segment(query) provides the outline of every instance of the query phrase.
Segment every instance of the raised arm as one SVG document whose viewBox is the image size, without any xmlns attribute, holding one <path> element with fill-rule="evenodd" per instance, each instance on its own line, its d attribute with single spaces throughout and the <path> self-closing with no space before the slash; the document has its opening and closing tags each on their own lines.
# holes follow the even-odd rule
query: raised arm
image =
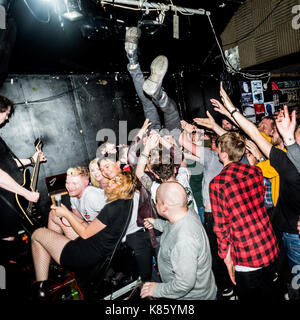
<svg viewBox="0 0 300 320">
<path fill-rule="evenodd" d="M 36 151 L 33 156 L 29 158 L 21 159 L 14 159 L 16 163 L 19 168 L 22 167 L 21 162 L 23 165 L 24 166 L 32 165 L 35 164 L 37 161 L 38 156 L 40 161 L 41 162 L 45 162 L 48 160 L 42 151 Z"/>
<path fill-rule="evenodd" d="M 213 106 L 214 106 L 214 110 L 222 114 L 228 118 L 230 120 L 236 125 L 238 126 L 238 124 L 221 102 L 215 99 L 212 99 L 210 100 Z"/>
<path fill-rule="evenodd" d="M 226 133 L 227 131 L 225 130 L 216 123 L 214 119 L 209 112 L 210 111 L 206 111 L 208 118 L 195 118 L 194 120 L 197 124 L 213 130 L 218 136 L 220 136 Z"/>
<path fill-rule="evenodd" d="M 180 134 L 179 141 L 180 145 L 189 151 L 199 159 L 200 159 L 201 150 L 201 146 L 197 145 L 190 140 L 186 135 L 184 131 Z"/>
<path fill-rule="evenodd" d="M 153 132 L 147 139 L 143 152 L 140 155 L 137 165 L 136 172 L 135 172 L 137 177 L 145 188 L 148 190 L 151 190 L 152 182 L 152 181 L 149 176 L 145 173 L 145 167 L 147 163 L 151 150 L 155 148 L 159 144 L 160 138 L 159 134 L 155 132 Z"/>
<path fill-rule="evenodd" d="M 265 139 L 261 134 L 255 124 L 250 121 L 240 113 L 238 109 L 233 105 L 230 99 L 225 91 L 221 85 L 220 94 L 221 98 L 223 102 L 224 107 L 228 110 L 239 126 L 257 145 L 264 155 L 269 158 L 270 153 L 272 146 L 272 144 Z"/>
<path fill-rule="evenodd" d="M 144 135 L 147 133 L 148 129 L 151 124 L 149 121 L 149 119 L 146 119 L 142 127 L 134 139 L 131 143 L 128 152 L 128 162 L 130 166 L 131 166 L 134 170 L 137 164 L 138 158 L 139 157 Z"/>
<path fill-rule="evenodd" d="M 296 120 L 296 110 L 292 111 L 291 118 L 288 111 L 288 107 L 285 105 L 283 110 L 281 110 L 276 120 L 275 119 L 276 126 L 278 130 L 284 141 L 284 143 L 287 149 L 287 155 L 289 159 L 290 159 L 300 173 L 300 146 L 296 142 L 295 138 Z"/>
</svg>

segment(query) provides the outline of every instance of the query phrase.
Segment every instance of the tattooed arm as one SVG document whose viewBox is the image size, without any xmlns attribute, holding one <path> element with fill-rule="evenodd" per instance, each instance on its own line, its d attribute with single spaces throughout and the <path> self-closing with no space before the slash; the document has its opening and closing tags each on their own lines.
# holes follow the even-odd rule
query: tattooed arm
<svg viewBox="0 0 300 320">
<path fill-rule="evenodd" d="M 150 177 L 146 174 L 145 173 L 145 168 L 148 161 L 149 155 L 152 149 L 153 149 L 158 145 L 160 137 L 156 132 L 148 137 L 144 150 L 141 153 L 138 160 L 136 171 L 136 175 L 137 177 L 145 188 L 150 191 L 152 185 L 152 181 Z"/>
</svg>

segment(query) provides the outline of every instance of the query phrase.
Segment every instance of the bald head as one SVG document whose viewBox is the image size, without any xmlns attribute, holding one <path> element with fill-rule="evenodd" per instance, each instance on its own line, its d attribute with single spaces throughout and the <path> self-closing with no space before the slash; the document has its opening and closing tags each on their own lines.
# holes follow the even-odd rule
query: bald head
<svg viewBox="0 0 300 320">
<path fill-rule="evenodd" d="M 165 182 L 160 185 L 157 191 L 157 201 L 162 203 L 168 206 L 177 207 L 186 207 L 187 203 L 187 196 L 185 190 L 182 185 L 177 182 Z"/>
</svg>

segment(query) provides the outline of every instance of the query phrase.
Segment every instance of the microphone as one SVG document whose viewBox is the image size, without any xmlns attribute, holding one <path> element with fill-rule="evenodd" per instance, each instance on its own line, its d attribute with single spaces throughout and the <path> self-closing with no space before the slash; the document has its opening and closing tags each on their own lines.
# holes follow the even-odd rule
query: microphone
<svg viewBox="0 0 300 320">
<path fill-rule="evenodd" d="M 56 206 L 59 206 L 57 207 L 61 206 L 61 196 L 62 195 L 58 194 L 56 196 L 55 194 L 55 198 L 54 196 L 55 200 Z M 59 217 L 59 218 L 62 222 L 62 217 L 60 216 Z"/>
<path fill-rule="evenodd" d="M 55 196 L 55 200 L 56 206 L 61 206 L 61 196 L 62 195 L 58 194 L 56 195 Z"/>
</svg>

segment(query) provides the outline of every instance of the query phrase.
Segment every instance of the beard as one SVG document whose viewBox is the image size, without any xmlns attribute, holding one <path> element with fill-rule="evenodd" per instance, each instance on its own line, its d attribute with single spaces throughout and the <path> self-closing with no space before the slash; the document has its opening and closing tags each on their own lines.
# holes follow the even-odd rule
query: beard
<svg viewBox="0 0 300 320">
<path fill-rule="evenodd" d="M 281 140 L 279 137 L 274 139 L 272 137 L 271 143 L 274 147 L 275 145 L 275 147 L 280 145 L 281 141 Z"/>
</svg>

